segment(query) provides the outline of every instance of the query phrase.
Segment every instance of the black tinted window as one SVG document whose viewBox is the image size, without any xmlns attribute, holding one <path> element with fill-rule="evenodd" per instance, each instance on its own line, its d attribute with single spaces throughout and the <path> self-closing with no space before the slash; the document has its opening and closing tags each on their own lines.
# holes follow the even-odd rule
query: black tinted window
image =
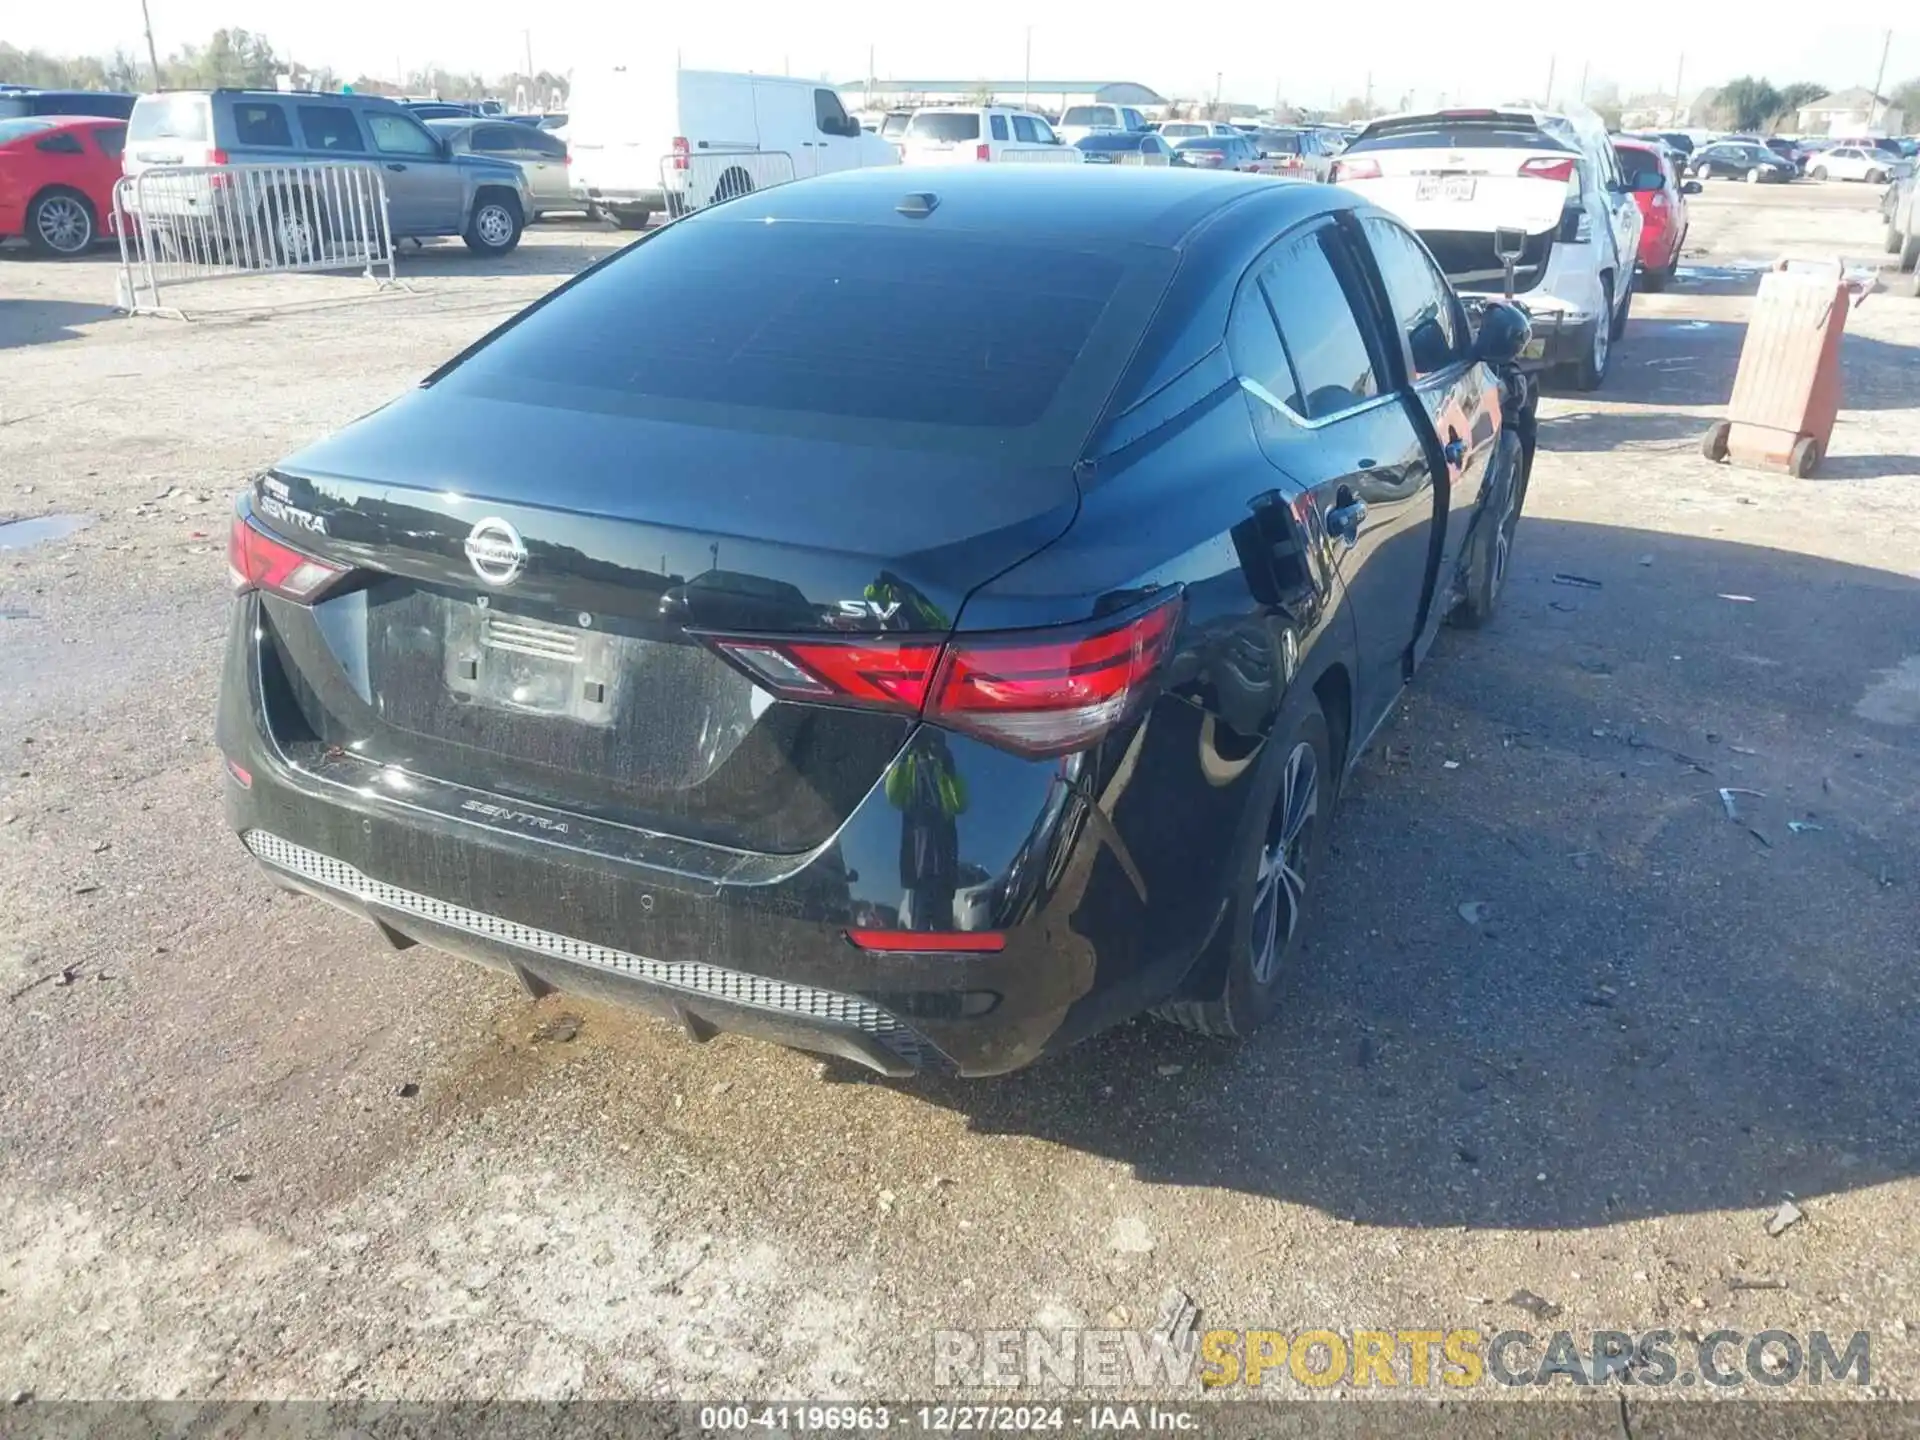
<svg viewBox="0 0 1920 1440">
<path fill-rule="evenodd" d="M 1037 143 L 1037 134 L 1032 120 L 1025 116 L 1016 116 L 1013 120 L 1014 137 L 1018 140 L 1029 143 Z"/>
<path fill-rule="evenodd" d="M 510 127 L 502 125 L 483 125 L 474 127 L 469 133 L 468 148 L 477 153 L 497 153 L 508 152 L 523 148 L 524 138 L 512 132 L 524 127 Z M 457 127 L 449 127 L 449 131 L 442 131 L 443 138 L 458 132 Z"/>
<path fill-rule="evenodd" d="M 1009 139 L 1009 131 L 1006 117 L 996 114 L 989 117 L 991 138 L 998 141 L 1005 141 Z"/>
<path fill-rule="evenodd" d="M 1237 375 L 1256 384 L 1297 413 L 1305 414 L 1293 373 L 1260 281 L 1257 277 L 1244 284 L 1230 314 L 1227 340 L 1229 353 Z"/>
<path fill-rule="evenodd" d="M 343 107 L 303 105 L 298 107 L 298 115 L 305 145 L 310 149 L 340 153 L 362 153 L 364 146 L 351 111 Z"/>
<path fill-rule="evenodd" d="M 277 147 L 290 148 L 293 142 L 285 112 L 279 104 L 268 102 L 235 102 L 233 112 L 236 144 L 243 146 Z"/>
<path fill-rule="evenodd" d="M 847 115 L 839 98 L 831 89 L 819 88 L 814 91 L 817 129 L 822 133 L 838 135 L 845 134 L 850 128 Z"/>
<path fill-rule="evenodd" d="M 551 384 L 558 402 L 697 420 L 707 412 L 729 421 L 739 413 L 787 412 L 787 424 L 836 439 L 875 440 L 874 422 L 941 428 L 923 443 L 953 449 L 964 431 L 995 448 L 1045 418 L 1064 389 L 1063 406 L 1078 409 L 1078 424 L 1046 429 L 1027 443 L 1044 448 L 1082 441 L 1165 282 L 1124 285 L 1129 266 L 1124 249 L 1056 248 L 1009 237 L 817 224 L 776 226 L 718 221 L 670 227 L 532 312 L 456 369 L 445 383 L 488 385 L 521 395 Z M 1151 251 L 1132 263 L 1148 269 L 1166 257 Z"/>
<path fill-rule="evenodd" d="M 35 148 L 41 152 L 68 155 L 85 154 L 85 148 L 77 135 L 69 131 L 62 131 L 39 141 Z"/>
<path fill-rule="evenodd" d="M 980 135 L 980 119 L 976 113 L 922 113 L 914 115 L 906 131 L 909 138 L 952 143 L 977 140 Z"/>
<path fill-rule="evenodd" d="M 1326 417 L 1380 394 L 1372 356 L 1329 251 L 1340 242 L 1331 226 L 1320 226 L 1285 243 L 1262 278 L 1261 287 L 1275 316 L 1298 379 L 1302 414 L 1314 419 Z"/>
<path fill-rule="evenodd" d="M 554 159 L 563 159 L 567 153 L 566 143 L 558 137 L 544 131 L 529 128 L 529 133 L 522 141 L 523 148 L 532 150 L 546 157 Z"/>
<path fill-rule="evenodd" d="M 1665 179 L 1658 157 L 1651 152 L 1634 148 L 1616 147 L 1615 153 L 1625 182 L 1631 189 L 1658 189 L 1664 187 Z"/>
<path fill-rule="evenodd" d="M 1422 247 L 1405 229 L 1390 221 L 1368 217 L 1363 226 L 1386 287 L 1395 323 L 1410 345 L 1415 379 L 1466 357 L 1469 347 L 1465 324 L 1447 285 Z"/>
</svg>

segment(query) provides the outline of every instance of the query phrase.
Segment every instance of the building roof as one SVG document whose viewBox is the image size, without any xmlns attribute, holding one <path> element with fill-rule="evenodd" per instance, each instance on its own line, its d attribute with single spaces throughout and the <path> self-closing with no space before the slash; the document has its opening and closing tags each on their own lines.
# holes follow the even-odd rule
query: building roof
<svg viewBox="0 0 1920 1440">
<path fill-rule="evenodd" d="M 1148 86 L 1128 81 L 1064 81 L 1045 79 L 984 80 L 980 79 L 876 79 L 871 83 L 875 94 L 964 94 L 982 90 L 998 94 L 1025 91 L 1040 95 L 1065 95 L 1084 96 L 1102 103 L 1155 107 L 1169 102 Z M 842 93 L 867 94 L 869 81 L 861 79 L 842 84 L 837 87 Z"/>
<path fill-rule="evenodd" d="M 1882 106 L 1889 104 L 1886 98 L 1873 93 L 1865 87 L 1857 86 L 1823 96 L 1799 108 L 1805 111 L 1815 112 L 1859 110 L 1869 105 Z"/>
</svg>

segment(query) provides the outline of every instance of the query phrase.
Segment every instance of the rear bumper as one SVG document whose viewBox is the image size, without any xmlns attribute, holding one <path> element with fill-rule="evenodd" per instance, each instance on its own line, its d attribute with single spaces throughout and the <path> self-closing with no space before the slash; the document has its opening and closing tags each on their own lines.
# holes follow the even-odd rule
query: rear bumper
<svg viewBox="0 0 1920 1440">
<path fill-rule="evenodd" d="M 604 208 L 646 210 L 650 213 L 658 213 L 668 208 L 666 194 L 662 187 L 641 188 L 574 184 L 572 192 L 576 200 L 583 204 L 593 204 Z"/>
<path fill-rule="evenodd" d="M 390 941 L 414 941 L 517 974 L 537 992 L 551 987 L 636 1005 L 672 1020 L 697 1040 L 728 1030 L 846 1058 L 890 1076 L 932 1071 L 984 1076 L 1017 1068 L 1167 997 L 1197 953 L 1149 952 L 1140 939 L 1139 903 L 1123 867 L 1106 854 L 1080 778 L 1100 775 L 1099 755 L 1031 762 L 953 734 L 938 737 L 971 800 L 945 836 L 932 836 L 888 800 L 882 779 L 827 842 L 804 856 L 735 855 L 731 870 L 687 863 L 687 842 L 624 828 L 627 845 L 617 854 L 591 829 L 502 828 L 533 818 L 527 811 L 431 804 L 428 786 L 342 758 L 312 769 L 292 760 L 270 733 L 257 640 L 260 601 L 250 595 L 236 603 L 223 676 L 217 740 L 224 755 L 248 777 L 226 780 L 227 822 L 276 881 L 379 923 Z M 979 930 L 1004 935 L 1004 950 L 987 953 L 869 953 L 847 940 L 849 928 Z M 948 857 L 930 876 L 911 873 L 909 856 L 934 852 Z M 924 726 L 907 749 L 932 742 Z M 1192 862 L 1224 873 L 1210 856 Z"/>
</svg>

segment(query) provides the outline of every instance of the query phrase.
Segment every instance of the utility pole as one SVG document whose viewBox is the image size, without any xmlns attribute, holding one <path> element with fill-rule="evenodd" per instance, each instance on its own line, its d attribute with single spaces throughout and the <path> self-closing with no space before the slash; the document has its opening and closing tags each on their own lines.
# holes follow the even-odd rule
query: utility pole
<svg viewBox="0 0 1920 1440">
<path fill-rule="evenodd" d="M 529 92 L 530 96 L 534 87 L 534 74 L 531 49 L 530 29 L 524 29 L 523 34 L 525 49 L 525 58 L 526 72 Z"/>
<path fill-rule="evenodd" d="M 1685 57 L 1684 51 L 1679 57 L 1676 69 L 1675 90 L 1675 104 L 1671 122 L 1674 128 L 1679 128 L 1685 101 L 1682 93 Z"/>
<path fill-rule="evenodd" d="M 873 94 L 875 82 L 875 47 L 870 43 L 869 52 L 869 60 L 865 98 L 865 108 L 870 110 L 874 108 Z"/>
<path fill-rule="evenodd" d="M 146 42 L 154 78 L 154 87 L 157 92 L 163 85 L 147 0 L 141 0 Z"/>
<path fill-rule="evenodd" d="M 1031 81 L 1032 25 L 1025 26 L 1025 63 L 1023 83 L 1023 109 L 1031 109 L 1030 91 Z"/>
<path fill-rule="evenodd" d="M 1543 107 L 1551 109 L 1557 62 L 1557 55 L 1550 57 L 1549 67 L 1543 101 Z"/>
<path fill-rule="evenodd" d="M 1370 119 L 1373 106 L 1373 78 L 1371 70 L 1367 71 L 1363 105 L 1363 113 L 1360 119 Z"/>
<path fill-rule="evenodd" d="M 1584 105 L 1586 99 L 1590 62 L 1583 62 L 1578 100 Z"/>
<path fill-rule="evenodd" d="M 1890 28 L 1886 33 L 1879 65 L 1870 96 L 1868 120 L 1869 131 L 1873 128 L 1875 110 L 1880 104 L 1881 87 L 1884 81 L 1890 50 L 1892 32 Z"/>
</svg>

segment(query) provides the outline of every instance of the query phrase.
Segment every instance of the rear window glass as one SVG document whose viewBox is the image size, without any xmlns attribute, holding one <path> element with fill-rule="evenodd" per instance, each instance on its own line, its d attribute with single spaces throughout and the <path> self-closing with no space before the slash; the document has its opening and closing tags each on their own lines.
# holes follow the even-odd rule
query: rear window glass
<svg viewBox="0 0 1920 1440">
<path fill-rule="evenodd" d="M 58 121 L 51 119 L 34 117 L 0 118 L 0 144 L 4 144 L 27 135 L 52 128 Z"/>
<path fill-rule="evenodd" d="M 1052 246 L 1015 237 L 839 225 L 719 221 L 671 226 L 538 308 L 465 361 L 440 382 L 515 398 L 708 423 L 787 429 L 828 439 L 1035 455 L 1083 441 L 1172 271 L 1171 252 L 1125 245 Z"/>
<path fill-rule="evenodd" d="M 1082 151 L 1136 151 L 1142 148 L 1142 134 L 1137 132 L 1091 133 L 1075 143 Z"/>
<path fill-rule="evenodd" d="M 277 102 L 235 102 L 233 109 L 236 143 L 241 146 L 251 146 L 289 148 L 292 144 L 291 132 L 285 112 Z"/>
<path fill-rule="evenodd" d="M 930 113 L 922 112 L 916 114 L 910 122 L 906 133 L 909 138 L 951 143 L 978 140 L 980 133 L 980 121 L 977 113 Z"/>
<path fill-rule="evenodd" d="M 1114 125 L 1118 123 L 1114 112 L 1110 107 L 1096 106 L 1073 106 L 1066 109 L 1061 118 L 1060 124 L 1069 126 L 1082 125 Z"/>
<path fill-rule="evenodd" d="M 208 111 L 205 97 L 196 95 L 158 95 L 142 97 L 133 109 L 128 132 L 129 142 L 167 139 L 197 142 L 208 140 Z"/>
<path fill-rule="evenodd" d="M 297 108 L 305 146 L 314 150 L 348 153 L 363 152 L 364 146 L 352 113 L 343 107 L 302 105 Z"/>
<path fill-rule="evenodd" d="M 1383 133 L 1363 136 L 1347 146 L 1347 154 L 1376 150 L 1427 149 L 1479 149 L 1494 148 L 1569 151 L 1571 147 L 1535 126 L 1494 122 L 1451 122 L 1397 124 Z"/>
<path fill-rule="evenodd" d="M 126 136 L 126 125 L 110 125 L 97 128 L 94 132 L 95 140 L 103 154 L 110 158 L 119 159 L 123 154 Z"/>
<path fill-rule="evenodd" d="M 1650 152 L 1624 147 L 1616 147 L 1616 153 L 1622 173 L 1630 189 L 1659 188 L 1664 185 L 1665 179 L 1658 158 Z"/>
</svg>

